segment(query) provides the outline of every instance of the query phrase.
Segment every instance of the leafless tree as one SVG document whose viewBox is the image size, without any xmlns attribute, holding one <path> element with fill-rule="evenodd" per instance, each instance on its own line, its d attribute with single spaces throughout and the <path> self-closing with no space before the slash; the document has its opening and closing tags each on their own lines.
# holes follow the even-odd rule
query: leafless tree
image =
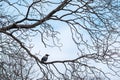
<svg viewBox="0 0 120 80">
<path fill-rule="evenodd" d="M 91 80 L 90 76 L 97 80 L 101 80 L 103 78 L 105 80 L 110 80 L 110 75 L 116 75 L 120 77 L 119 73 L 120 69 L 120 52 L 119 54 L 120 46 L 120 5 L 120 0 L 0 0 L 0 58 L 1 56 L 0 62 L 0 78 L 4 80 L 31 80 L 38 78 L 38 80 Z M 41 42 L 43 43 L 45 47 L 60 47 L 61 45 L 57 36 L 60 32 L 54 29 L 57 25 L 52 23 L 60 23 L 69 26 L 68 28 L 71 32 L 71 36 L 79 51 L 79 55 L 76 59 L 68 60 L 57 61 L 47 62 L 43 64 L 40 62 L 40 58 L 35 54 L 31 53 L 29 44 L 34 37 L 36 36 L 41 38 Z M 99 68 L 93 64 L 98 64 L 98 63 L 107 67 L 111 72 L 107 73 L 103 70 Z M 61 65 L 63 70 L 62 70 L 57 66 Z M 38 69 L 36 72 L 34 69 L 36 66 Z M 49 44 L 50 41 L 53 44 Z M 42 45 L 39 42 L 38 45 Z M 99 78 L 100 75 L 102 78 Z"/>
</svg>

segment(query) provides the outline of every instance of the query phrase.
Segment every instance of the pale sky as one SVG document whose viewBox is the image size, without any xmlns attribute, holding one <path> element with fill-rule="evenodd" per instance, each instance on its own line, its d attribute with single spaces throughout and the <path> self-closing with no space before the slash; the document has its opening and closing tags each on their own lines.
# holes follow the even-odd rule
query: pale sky
<svg viewBox="0 0 120 80">
<path fill-rule="evenodd" d="M 60 41 L 63 45 L 60 49 L 56 47 L 49 47 L 45 48 L 45 47 L 41 41 L 40 36 L 39 37 L 37 36 L 32 40 L 31 44 L 35 45 L 34 46 L 31 52 L 34 54 L 38 53 L 36 54 L 38 54 L 37 57 L 38 55 L 40 60 L 43 55 L 44 57 L 44 53 L 45 55 L 46 53 L 50 55 L 48 59 L 48 61 L 63 60 L 70 59 L 74 59 L 78 57 L 77 53 L 79 53 L 79 51 L 78 51 L 76 46 L 74 42 L 73 42 L 71 37 L 71 33 L 68 26 L 67 25 L 63 25 L 58 23 L 54 23 L 53 21 L 53 23 L 56 27 L 54 28 L 61 33 L 57 36 L 60 38 Z M 102 67 L 100 68 L 107 71 L 106 67 L 100 64 L 94 64 L 98 67 Z M 110 80 L 120 80 L 120 78 L 111 76 L 112 79 Z M 52 25 L 52 22 L 50 22 L 51 23 Z M 86 38 L 88 37 L 87 35 Z M 12 0 L 14 1 L 16 0 Z M 107 0 L 109 1 L 111 0 Z M 51 8 L 53 8 L 52 6 Z"/>
<path fill-rule="evenodd" d="M 50 55 L 48 60 L 51 61 L 58 60 L 73 59 L 77 57 L 78 50 L 77 50 L 76 46 L 72 40 L 70 31 L 68 26 L 62 26 L 57 30 L 61 33 L 57 36 L 60 38 L 60 43 L 64 44 L 63 45 L 63 46 L 59 48 L 57 47 L 49 47 L 45 48 L 45 45 L 44 47 L 43 43 L 40 42 L 40 38 L 35 39 L 33 43 L 34 43 L 34 47 L 32 51 L 32 53 L 39 53 L 41 57 L 45 54 L 46 54 L 46 53 Z"/>
<path fill-rule="evenodd" d="M 74 59 L 78 57 L 77 53 L 79 52 L 76 47 L 76 46 L 72 40 L 71 35 L 71 33 L 68 26 L 62 26 L 58 28 L 58 30 L 60 33 L 59 38 L 61 39 L 60 41 L 63 45 L 60 49 L 56 47 L 49 47 L 45 48 L 43 44 L 41 43 L 39 38 L 37 38 L 33 41 L 34 45 L 34 47 L 32 51 L 32 53 L 36 53 L 38 54 L 40 59 L 41 59 L 42 55 L 43 57 L 45 53 L 46 55 L 46 53 L 50 55 L 48 59 L 48 62 L 51 61 L 59 60 Z M 96 68 L 97 66 L 100 70 L 101 69 L 106 72 L 110 72 L 108 68 L 102 64 L 100 63 L 94 63 L 94 61 L 92 62 L 92 60 L 88 62 L 92 63 L 91 64 L 92 65 L 96 65 Z M 116 76 L 107 75 L 112 78 L 110 79 L 113 80 L 120 80 L 120 78 Z"/>
</svg>

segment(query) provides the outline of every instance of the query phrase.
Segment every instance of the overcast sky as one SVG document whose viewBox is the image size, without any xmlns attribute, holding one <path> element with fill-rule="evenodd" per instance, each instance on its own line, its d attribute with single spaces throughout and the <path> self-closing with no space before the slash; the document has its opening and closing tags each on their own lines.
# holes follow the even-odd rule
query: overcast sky
<svg viewBox="0 0 120 80">
<path fill-rule="evenodd" d="M 79 51 L 78 51 L 76 46 L 72 39 L 70 30 L 68 26 L 64 24 L 60 23 L 59 25 L 59 21 L 57 24 L 57 22 L 55 23 L 51 21 L 50 24 L 53 24 L 53 26 L 55 29 L 56 30 L 60 32 L 60 34 L 58 34 L 58 38 L 60 38 L 60 43 L 64 44 L 63 45 L 61 48 L 53 47 L 49 47 L 45 48 L 45 47 L 41 41 L 40 37 L 39 35 L 34 38 L 31 43 L 31 44 L 35 45 L 34 46 L 31 52 L 34 54 L 35 54 L 37 53 L 39 57 L 39 59 L 42 59 L 40 58 L 46 54 L 46 53 L 50 55 L 48 59 L 48 62 L 51 61 L 59 60 L 74 59 L 78 57 L 77 53 L 79 53 Z M 106 71 L 108 70 L 107 67 L 106 67 L 101 64 L 97 64 L 93 63 L 94 64 L 98 67 L 99 67 L 104 70 Z M 111 78 L 114 78 L 111 80 L 120 80 L 120 78 L 111 76 Z M 90 39 L 88 37 L 90 36 L 86 35 L 86 39 Z M 107 0 L 109 1 L 111 0 Z"/>
<path fill-rule="evenodd" d="M 77 53 L 79 53 L 79 52 L 76 47 L 76 46 L 72 40 L 70 31 L 68 26 L 62 26 L 58 28 L 58 30 L 60 33 L 59 38 L 61 39 L 60 41 L 63 45 L 60 49 L 56 47 L 50 47 L 44 48 L 46 47 L 42 44 L 44 43 L 41 43 L 39 38 L 35 38 L 32 43 L 34 44 L 34 48 L 32 49 L 32 53 L 36 53 L 38 54 L 40 59 L 42 59 L 40 58 L 46 54 L 46 53 L 50 55 L 48 59 L 48 62 L 51 61 L 59 60 L 74 59 L 78 57 Z M 92 64 L 90 65 L 96 65 L 96 67 L 100 67 L 98 68 L 104 70 L 102 71 L 110 72 L 106 66 L 102 64 L 98 63 L 96 63 L 92 62 L 92 59 L 91 62 Z M 116 76 L 112 76 L 110 74 L 109 77 L 113 78 L 110 80 L 120 80 L 120 78 Z"/>
</svg>

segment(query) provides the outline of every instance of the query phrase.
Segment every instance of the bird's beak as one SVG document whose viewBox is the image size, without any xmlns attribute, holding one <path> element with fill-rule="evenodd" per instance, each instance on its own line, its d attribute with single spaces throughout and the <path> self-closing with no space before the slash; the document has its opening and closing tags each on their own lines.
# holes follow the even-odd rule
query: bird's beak
<svg viewBox="0 0 120 80">
<path fill-rule="evenodd" d="M 46 56 L 49 56 L 49 54 L 46 54 Z"/>
</svg>

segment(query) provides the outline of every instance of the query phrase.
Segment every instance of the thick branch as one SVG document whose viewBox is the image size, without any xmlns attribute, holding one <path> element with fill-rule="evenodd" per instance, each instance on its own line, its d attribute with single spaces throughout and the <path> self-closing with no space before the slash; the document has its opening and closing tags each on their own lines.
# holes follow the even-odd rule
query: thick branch
<svg viewBox="0 0 120 80">
<path fill-rule="evenodd" d="M 16 23 L 20 22 L 18 21 L 11 25 L 1 28 L 0 27 L 0 31 L 6 31 L 11 29 L 22 28 L 28 29 L 29 28 L 33 28 L 41 24 L 47 20 L 49 20 L 51 16 L 57 12 L 58 11 L 65 7 L 71 0 L 64 0 L 57 8 L 50 12 L 47 16 L 33 24 L 29 25 L 22 25 L 24 24 L 17 25 Z"/>
<path fill-rule="evenodd" d="M 24 49 L 30 56 L 31 58 L 32 56 L 35 60 L 40 62 L 39 58 L 34 55 L 24 46 L 22 42 L 13 35 L 6 32 L 4 32 L 5 34 L 11 37 Z"/>
</svg>

